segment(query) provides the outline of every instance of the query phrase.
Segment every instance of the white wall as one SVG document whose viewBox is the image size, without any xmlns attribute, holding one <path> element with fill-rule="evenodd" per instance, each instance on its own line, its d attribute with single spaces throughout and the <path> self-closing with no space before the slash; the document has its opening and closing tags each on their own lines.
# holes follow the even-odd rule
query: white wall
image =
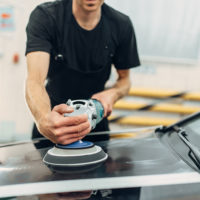
<svg viewBox="0 0 200 200">
<path fill-rule="evenodd" d="M 199 58 L 200 44 L 200 14 L 199 10 L 200 6 L 200 1 L 196 0 L 129 0 L 107 0 L 106 2 L 121 11 L 128 14 L 132 20 L 134 25 L 138 40 L 138 45 L 141 56 L 166 57 L 169 59 L 182 59 L 195 60 Z"/>
<path fill-rule="evenodd" d="M 0 3 L 0 7 L 9 6 L 13 7 L 14 11 L 15 31 L 11 32 L 0 32 L 0 50 L 1 54 L 0 59 L 0 141 L 12 140 L 16 138 L 29 138 L 31 129 L 32 119 L 30 114 L 27 108 L 25 103 L 24 92 L 24 84 L 26 73 L 26 63 L 24 54 L 25 52 L 25 42 L 26 40 L 25 29 L 28 19 L 30 12 L 41 0 L 25 1 L 27 0 L 19 0 L 15 1 L 1 0 Z M 14 64 L 12 61 L 14 53 L 18 53 L 20 57 L 20 60 L 18 64 Z"/>
<path fill-rule="evenodd" d="M 135 87 L 142 87 L 147 88 L 162 89 L 173 90 L 185 92 L 191 92 L 191 91 L 200 93 L 200 81 L 199 77 L 200 71 L 200 65 L 181 64 L 152 62 L 147 62 L 143 61 L 142 63 L 143 63 L 142 67 L 138 68 L 132 70 L 131 76 L 132 80 L 132 86 Z"/>
<path fill-rule="evenodd" d="M 196 0 L 148 0 L 126 0 L 122 1 L 118 0 L 106 0 L 107 3 L 120 11 L 129 15 L 134 25 L 140 57 L 142 61 L 142 67 L 133 69 L 131 75 L 132 83 L 133 87 L 145 87 L 162 88 L 186 91 L 200 91 L 200 83 L 199 79 L 200 69 L 200 14 L 199 10 L 200 6 L 200 1 Z"/>
</svg>

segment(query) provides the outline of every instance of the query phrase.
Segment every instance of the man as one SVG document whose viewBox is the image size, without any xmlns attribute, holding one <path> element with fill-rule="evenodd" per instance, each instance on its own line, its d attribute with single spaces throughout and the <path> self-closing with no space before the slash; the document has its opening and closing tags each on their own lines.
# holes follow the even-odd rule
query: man
<svg viewBox="0 0 200 200">
<path fill-rule="evenodd" d="M 64 117 L 63 114 L 73 112 L 73 109 L 64 104 L 69 99 L 86 99 L 93 98 L 99 100 L 102 104 L 104 108 L 104 120 L 98 124 L 94 131 L 104 131 L 109 130 L 107 118 L 112 111 L 113 104 L 120 98 L 127 94 L 130 87 L 129 69 L 139 65 L 136 41 L 133 28 L 130 19 L 125 15 L 117 11 L 105 4 L 103 0 L 58 0 L 58 1 L 41 4 L 31 14 L 27 28 L 27 46 L 26 50 L 28 70 L 28 74 L 26 82 L 26 99 L 29 107 L 34 117 L 36 125 L 33 132 L 33 138 L 43 135 L 54 143 L 67 144 L 74 142 L 85 137 L 91 130 L 86 114 L 74 117 Z M 111 69 L 111 64 L 114 64 L 118 74 L 118 79 L 116 83 L 112 88 L 105 90 L 104 86 L 109 77 Z"/>
</svg>

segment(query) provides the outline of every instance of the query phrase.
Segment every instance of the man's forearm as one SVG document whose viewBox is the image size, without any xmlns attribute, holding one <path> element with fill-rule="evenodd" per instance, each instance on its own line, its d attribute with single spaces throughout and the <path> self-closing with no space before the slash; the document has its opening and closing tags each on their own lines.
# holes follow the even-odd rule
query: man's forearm
<svg viewBox="0 0 200 200">
<path fill-rule="evenodd" d="M 29 107 L 34 117 L 36 123 L 40 123 L 51 110 L 51 106 L 49 97 L 44 86 L 40 84 L 35 81 L 27 79 L 26 84 L 26 100 Z"/>
<path fill-rule="evenodd" d="M 113 96 L 114 102 L 115 102 L 121 98 L 128 94 L 131 84 L 129 78 L 121 78 L 123 79 L 118 79 L 118 80 L 115 85 L 111 88 L 108 90 L 113 91 Z"/>
<path fill-rule="evenodd" d="M 113 86 L 109 89 L 108 90 L 109 93 L 107 94 L 111 95 L 112 99 L 113 99 L 113 103 L 114 103 L 121 98 L 128 94 L 129 90 L 131 86 L 131 84 L 129 76 L 129 71 L 119 71 L 118 74 L 119 72 L 119 77 L 114 86 Z"/>
</svg>

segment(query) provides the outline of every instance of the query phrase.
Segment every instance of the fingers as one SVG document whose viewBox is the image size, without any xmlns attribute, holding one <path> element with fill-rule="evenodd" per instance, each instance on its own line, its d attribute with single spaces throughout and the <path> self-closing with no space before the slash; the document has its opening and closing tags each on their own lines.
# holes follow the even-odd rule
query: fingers
<svg viewBox="0 0 200 200">
<path fill-rule="evenodd" d="M 108 105 L 105 103 L 103 102 L 105 101 L 100 100 L 102 99 L 97 96 L 99 95 L 94 95 L 93 94 L 92 99 L 96 99 L 97 100 L 102 104 L 104 111 L 104 117 L 107 117 L 107 109 Z"/>
<path fill-rule="evenodd" d="M 72 120 L 74 124 L 75 123 L 79 123 L 80 124 L 76 125 L 68 126 L 70 125 L 61 126 L 57 128 L 54 128 L 53 132 L 54 134 L 54 139 L 53 137 L 54 143 L 65 144 L 69 144 L 71 143 L 79 140 L 86 136 L 91 130 L 91 126 L 89 121 L 88 120 L 86 116 L 86 119 L 76 121 Z M 73 117 L 68 117 L 71 118 Z M 66 118 L 68 118 L 67 116 Z M 82 122 L 80 123 L 78 122 Z"/>
<path fill-rule="evenodd" d="M 107 117 L 107 109 L 108 105 L 104 103 L 102 103 L 102 105 L 104 109 L 104 117 Z"/>
<path fill-rule="evenodd" d="M 112 106 L 109 104 L 102 102 L 101 103 L 104 109 L 104 117 L 108 117 L 112 112 Z"/>
<path fill-rule="evenodd" d="M 58 143 L 57 141 L 57 143 L 65 145 L 65 144 L 69 144 L 77 141 L 82 139 L 90 132 L 91 128 L 90 127 L 78 133 L 68 134 L 62 136 L 57 138 Z"/>
<path fill-rule="evenodd" d="M 108 106 L 106 116 L 104 117 L 107 117 L 111 115 L 112 111 L 112 106 Z"/>
<path fill-rule="evenodd" d="M 88 119 L 87 114 L 83 114 L 78 116 L 73 116 L 67 117 L 61 116 L 55 120 L 52 121 L 52 123 L 53 127 L 58 128 L 62 126 L 69 126 L 78 125 L 87 121 L 88 121 Z"/>
<path fill-rule="evenodd" d="M 59 137 L 60 136 L 62 136 L 66 134 L 79 133 L 85 130 L 86 129 L 90 128 L 90 124 L 89 121 L 87 121 L 78 125 L 72 126 L 64 126 L 57 129 L 56 129 L 54 133 L 55 133 L 55 135 Z"/>
<path fill-rule="evenodd" d="M 61 104 L 56 106 L 53 108 L 53 111 L 60 113 L 60 114 L 69 113 L 73 112 L 73 108 L 69 106 L 68 106 L 65 104 Z"/>
</svg>

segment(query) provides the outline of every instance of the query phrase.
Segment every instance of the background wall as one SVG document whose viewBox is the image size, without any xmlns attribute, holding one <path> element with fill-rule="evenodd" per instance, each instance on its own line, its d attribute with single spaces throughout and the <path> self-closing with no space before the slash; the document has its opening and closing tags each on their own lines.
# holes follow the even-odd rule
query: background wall
<svg viewBox="0 0 200 200">
<path fill-rule="evenodd" d="M 26 63 L 24 54 L 25 52 L 25 46 L 26 40 L 25 29 L 31 10 L 38 4 L 43 1 L 39 0 L 28 1 L 22 0 L 13 1 L 5 0 L 0 0 L 0 8 L 5 8 L 13 10 L 13 18 L 14 26 L 12 30 L 5 31 L 1 30 L 0 33 L 0 141 L 11 141 L 15 139 L 28 138 L 30 137 L 30 134 L 32 122 L 32 118 L 26 106 L 24 98 L 24 84 L 26 73 Z M 13 63 L 13 56 L 17 53 L 19 56 L 19 61 L 17 64 Z"/>
<path fill-rule="evenodd" d="M 138 40 L 140 53 L 144 57 L 159 57 L 159 59 L 164 58 L 169 62 L 171 59 L 187 61 L 195 61 L 199 59 L 200 53 L 200 22 L 199 24 L 200 16 L 199 10 L 200 6 L 200 1 L 196 0 L 151 0 L 126 0 L 122 2 L 114 0 L 107 0 L 106 2 L 114 7 L 130 16 L 134 25 Z"/>
<path fill-rule="evenodd" d="M 131 77 L 133 86 L 143 87 L 164 88 L 171 88 L 179 90 L 196 91 L 200 91 L 200 86 L 198 76 L 200 73 L 199 61 L 200 55 L 200 14 L 198 10 L 200 3 L 198 0 L 147 0 L 107 0 L 106 2 L 116 8 L 130 16 L 133 22 L 138 42 L 138 47 L 142 63 L 142 67 L 132 70 Z M 18 0 L 14 1 L 8 0 L 0 0 L 0 8 L 9 8 L 13 9 L 13 17 L 14 25 L 13 30 L 7 31 L 0 30 L 0 142 L 17 140 L 29 138 L 31 130 L 32 118 L 25 103 L 24 96 L 24 84 L 26 73 L 26 64 L 24 55 L 26 38 L 25 29 L 31 10 L 38 4 L 45 0 Z M 13 57 L 16 53 L 19 54 L 19 61 L 17 64 L 13 63 Z"/>
<path fill-rule="evenodd" d="M 134 26 L 137 38 L 138 48 L 142 62 L 142 67 L 132 70 L 132 82 L 133 86 L 144 87 L 163 88 L 172 88 L 176 90 L 191 91 L 200 91 L 200 84 L 198 76 L 200 72 L 200 14 L 199 9 L 200 5 L 200 1 L 196 0 L 186 1 L 188 0 L 148 0 L 150 1 L 142 0 L 126 0 L 122 2 L 114 0 L 107 0 L 106 2 L 115 8 L 130 16 Z"/>
</svg>

